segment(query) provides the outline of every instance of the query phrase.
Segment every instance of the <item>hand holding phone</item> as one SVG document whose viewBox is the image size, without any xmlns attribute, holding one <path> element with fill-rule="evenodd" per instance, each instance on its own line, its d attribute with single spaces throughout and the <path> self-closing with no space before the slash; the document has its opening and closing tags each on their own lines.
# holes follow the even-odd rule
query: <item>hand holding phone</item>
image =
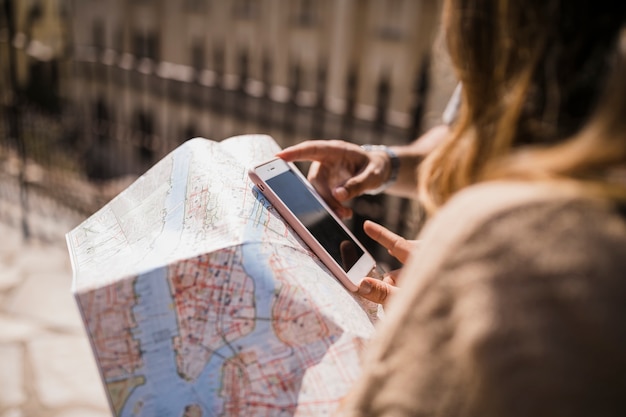
<svg viewBox="0 0 626 417">
<path fill-rule="evenodd" d="M 351 291 L 356 292 L 361 280 L 375 268 L 375 260 L 317 193 L 313 187 L 295 165 L 279 158 L 275 158 L 249 169 L 249 176 L 262 193 L 335 276 Z"/>
</svg>

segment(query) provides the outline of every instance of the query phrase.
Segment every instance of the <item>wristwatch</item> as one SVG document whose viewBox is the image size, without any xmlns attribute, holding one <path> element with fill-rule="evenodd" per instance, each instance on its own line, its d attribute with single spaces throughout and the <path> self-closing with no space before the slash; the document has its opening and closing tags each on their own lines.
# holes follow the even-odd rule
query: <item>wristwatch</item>
<svg viewBox="0 0 626 417">
<path fill-rule="evenodd" d="M 377 145 L 365 144 L 360 147 L 367 152 L 372 152 L 381 151 L 387 153 L 390 159 L 391 169 L 390 175 L 387 181 L 377 188 L 372 190 L 365 191 L 364 194 L 371 195 L 376 195 L 381 193 L 391 186 L 397 179 L 400 165 L 400 161 L 397 155 L 388 147 L 384 145 Z"/>
</svg>

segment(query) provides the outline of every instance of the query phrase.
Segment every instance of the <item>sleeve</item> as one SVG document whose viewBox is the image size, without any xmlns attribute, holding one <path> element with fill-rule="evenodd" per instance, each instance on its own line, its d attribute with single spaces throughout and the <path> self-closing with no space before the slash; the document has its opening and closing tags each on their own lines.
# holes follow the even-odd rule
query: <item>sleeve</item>
<svg viewBox="0 0 626 417">
<path fill-rule="evenodd" d="M 456 121 L 461 103 L 462 84 L 458 83 L 449 100 L 442 114 L 442 122 L 450 127 Z"/>
<path fill-rule="evenodd" d="M 440 218 L 438 232 L 422 243 L 423 252 L 409 262 L 403 272 L 403 282 L 408 281 L 399 298 L 395 299 L 366 357 L 363 376 L 343 404 L 341 416 L 471 416 L 482 417 L 623 415 L 626 403 L 622 398 L 626 388 L 626 324 L 626 285 L 616 275 L 615 263 L 626 268 L 624 238 L 607 239 L 605 235 L 618 236 L 600 220 L 595 222 L 582 210 L 565 208 L 558 204 L 536 204 L 506 211 L 466 229 L 460 236 L 449 227 L 450 217 Z"/>
</svg>

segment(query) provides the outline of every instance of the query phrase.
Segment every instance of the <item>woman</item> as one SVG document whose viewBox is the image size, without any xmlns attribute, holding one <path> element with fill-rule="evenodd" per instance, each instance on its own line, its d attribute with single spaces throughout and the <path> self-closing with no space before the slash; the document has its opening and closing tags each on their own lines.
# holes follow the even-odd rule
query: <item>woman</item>
<svg viewBox="0 0 626 417">
<path fill-rule="evenodd" d="M 420 250 L 412 253 L 399 278 L 401 289 L 388 305 L 386 318 L 364 359 L 364 374 L 342 406 L 341 415 L 354 416 L 626 416 L 626 186 L 623 173 L 626 166 L 626 3 L 603 0 L 528 0 L 523 2 L 502 0 L 446 0 L 443 19 L 451 58 L 463 87 L 461 110 L 453 130 L 419 166 L 419 196 L 432 215 L 420 236 Z"/>
</svg>

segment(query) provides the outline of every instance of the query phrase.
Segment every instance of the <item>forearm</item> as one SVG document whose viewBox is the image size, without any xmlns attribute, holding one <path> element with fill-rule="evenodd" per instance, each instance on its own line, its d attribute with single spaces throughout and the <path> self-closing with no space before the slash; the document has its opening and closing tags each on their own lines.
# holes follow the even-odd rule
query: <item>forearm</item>
<svg viewBox="0 0 626 417">
<path fill-rule="evenodd" d="M 442 142 L 449 133 L 449 127 L 446 125 L 440 125 L 433 128 L 410 144 L 403 146 L 394 146 L 390 149 L 396 153 L 400 161 L 399 169 L 397 179 L 385 192 L 389 194 L 409 198 L 417 198 L 417 171 L 420 164 L 426 156 Z"/>
</svg>

